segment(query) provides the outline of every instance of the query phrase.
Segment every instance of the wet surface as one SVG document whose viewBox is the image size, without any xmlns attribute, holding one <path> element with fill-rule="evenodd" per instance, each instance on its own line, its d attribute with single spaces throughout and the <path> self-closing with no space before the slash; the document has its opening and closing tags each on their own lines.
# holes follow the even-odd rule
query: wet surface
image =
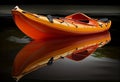
<svg viewBox="0 0 120 82">
<path fill-rule="evenodd" d="M 109 31 L 111 36 L 111 41 L 102 47 L 98 48 L 97 49 L 95 52 L 90 55 L 79 61 L 75 61 L 70 59 L 69 58 L 60 56 L 61 58 L 57 60 L 52 62 L 53 63 L 47 66 L 44 66 L 34 71 L 30 72 L 23 77 L 18 81 L 22 82 L 29 81 L 49 80 L 86 80 L 90 81 L 95 80 L 107 80 L 120 81 L 120 73 L 119 75 L 120 69 L 119 63 L 120 65 L 120 43 L 119 32 L 120 34 L 119 22 L 120 16 L 118 15 L 109 15 L 111 16 L 105 15 L 101 15 L 97 16 L 92 14 L 91 16 L 95 17 L 99 17 L 101 18 L 103 17 L 108 18 L 112 20 L 112 25 Z M 31 39 L 22 33 L 15 25 L 12 19 L 11 20 L 11 16 L 4 16 L 6 17 L 1 16 L 0 18 L 2 18 L 3 19 L 1 28 L 0 35 L 1 41 L 0 39 L 0 44 L 2 48 L 0 50 L 0 77 L 1 82 L 2 80 L 7 82 L 8 81 L 15 82 L 15 81 L 12 77 L 13 64 L 16 56 L 25 46 L 31 42 Z M 7 22 L 8 24 L 4 23 Z M 55 45 L 51 46 L 54 47 L 54 46 Z M 28 52 L 30 51 L 25 51 Z"/>
</svg>

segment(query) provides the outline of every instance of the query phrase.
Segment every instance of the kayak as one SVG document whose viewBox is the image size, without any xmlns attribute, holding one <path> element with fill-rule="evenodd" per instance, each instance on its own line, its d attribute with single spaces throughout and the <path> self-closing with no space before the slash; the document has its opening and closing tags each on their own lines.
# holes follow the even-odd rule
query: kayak
<svg viewBox="0 0 120 82">
<path fill-rule="evenodd" d="M 14 21 L 18 28 L 24 33 L 28 36 L 33 39 L 39 39 L 43 38 L 58 37 L 71 36 L 82 35 L 91 34 L 103 32 L 109 30 L 109 29 L 111 25 L 111 20 L 110 20 L 106 18 L 99 19 L 95 18 L 92 18 L 88 16 L 83 13 L 79 12 L 78 13 L 74 13 L 70 15 L 63 17 L 54 16 L 48 15 L 37 15 L 39 14 L 29 12 L 21 9 L 17 6 L 15 7 L 11 10 L 11 11 L 13 18 Z"/>
<path fill-rule="evenodd" d="M 37 70 L 37 69 L 45 66 L 50 65 L 56 61 L 56 60 L 60 59 L 64 59 L 64 57 L 69 58 L 69 59 L 78 62 L 76 61 L 80 61 L 87 57 L 91 54 L 95 52 L 98 48 L 102 47 L 106 44 L 110 42 L 111 38 L 110 33 L 108 32 L 105 32 L 101 33 L 89 35 L 80 36 L 67 38 L 51 39 L 46 39 L 48 40 L 43 39 L 39 40 L 34 40 L 22 48 L 17 54 L 14 60 L 12 74 L 13 78 L 17 78 L 15 79 L 18 80 L 27 74 L 32 72 L 33 71 Z"/>
</svg>

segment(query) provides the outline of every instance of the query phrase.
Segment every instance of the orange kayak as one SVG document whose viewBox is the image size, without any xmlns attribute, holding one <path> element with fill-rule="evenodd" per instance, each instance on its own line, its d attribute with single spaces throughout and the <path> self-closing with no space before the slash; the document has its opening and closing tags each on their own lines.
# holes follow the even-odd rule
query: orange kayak
<svg viewBox="0 0 120 82">
<path fill-rule="evenodd" d="M 65 17 L 55 17 L 50 15 L 44 16 L 46 15 L 40 15 L 33 13 L 28 12 L 21 9 L 17 6 L 15 8 L 11 10 L 12 12 L 13 18 L 16 24 L 20 30 L 28 36 L 32 38 L 33 39 L 37 39 L 52 37 L 71 36 L 90 34 L 98 33 L 103 32 L 109 30 L 109 29 L 111 25 L 111 20 L 106 19 L 108 18 L 100 19 L 95 19 L 88 16 L 84 14 L 79 12 L 80 13 L 75 13 L 71 15 L 69 15 Z"/>
<path fill-rule="evenodd" d="M 52 64 L 52 60 L 53 62 L 61 58 L 66 57 L 73 60 L 78 61 L 79 61 L 85 58 L 96 51 L 97 49 L 98 48 L 103 46 L 109 42 L 110 42 L 111 38 L 110 33 L 108 32 L 102 32 L 104 33 L 100 33 L 91 35 L 77 36 L 78 37 L 63 38 L 56 39 L 38 40 L 34 40 L 22 48 L 17 54 L 14 60 L 12 75 L 12 76 L 18 80 L 27 74 L 38 69 L 39 68 Z"/>
</svg>

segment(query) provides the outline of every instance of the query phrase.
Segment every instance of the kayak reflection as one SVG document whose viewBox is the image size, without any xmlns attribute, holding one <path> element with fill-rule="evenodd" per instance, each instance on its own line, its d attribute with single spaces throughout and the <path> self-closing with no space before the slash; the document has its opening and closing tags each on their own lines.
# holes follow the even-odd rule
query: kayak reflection
<svg viewBox="0 0 120 82">
<path fill-rule="evenodd" d="M 25 75 L 44 66 L 46 66 L 52 64 L 55 60 L 66 57 L 73 60 L 78 61 L 79 61 L 85 58 L 94 52 L 95 52 L 96 49 L 103 46 L 108 43 L 111 39 L 110 34 L 109 32 L 104 32 L 102 33 L 90 35 L 85 35 L 73 37 L 62 38 L 56 39 L 36 40 L 31 42 L 21 49 L 16 56 L 14 60 L 12 75 L 14 79 L 15 77 L 17 81 L 18 80 Z"/>
</svg>

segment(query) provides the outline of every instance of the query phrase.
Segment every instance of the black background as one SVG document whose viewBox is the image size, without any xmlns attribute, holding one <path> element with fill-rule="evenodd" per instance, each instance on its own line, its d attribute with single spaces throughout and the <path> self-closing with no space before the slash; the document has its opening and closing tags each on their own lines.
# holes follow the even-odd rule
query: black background
<svg viewBox="0 0 120 82">
<path fill-rule="evenodd" d="M 0 5 L 5 5 L 6 4 L 10 5 L 17 4 L 15 5 L 19 4 L 20 5 L 27 4 L 25 5 L 30 4 L 37 4 L 41 5 L 42 3 L 42 5 L 47 4 L 51 5 L 58 4 L 59 5 L 64 4 L 77 5 L 119 5 L 119 0 L 0 0 Z"/>
</svg>

